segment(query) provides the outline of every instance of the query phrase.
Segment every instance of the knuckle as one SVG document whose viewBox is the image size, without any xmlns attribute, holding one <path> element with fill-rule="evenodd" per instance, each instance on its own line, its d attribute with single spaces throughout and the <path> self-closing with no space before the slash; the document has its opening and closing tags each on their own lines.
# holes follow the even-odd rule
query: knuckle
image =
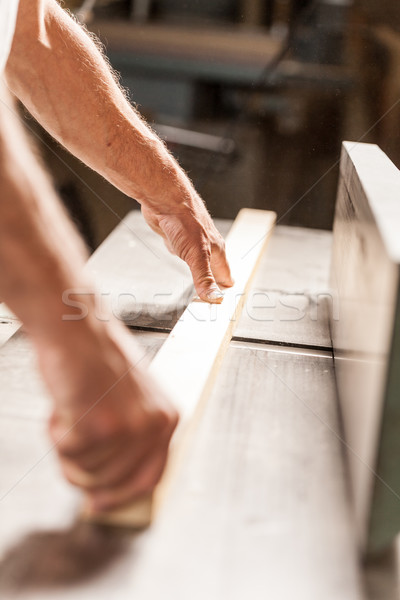
<svg viewBox="0 0 400 600">
<path fill-rule="evenodd" d="M 212 276 L 210 264 L 211 262 L 211 251 L 206 253 L 199 253 L 193 257 L 193 259 L 188 262 L 190 268 L 195 279 L 204 281 L 208 279 L 212 282 Z"/>
<path fill-rule="evenodd" d="M 192 244 L 188 244 L 185 248 L 183 254 L 180 256 L 189 264 L 196 268 L 200 268 L 208 263 L 211 256 L 211 249 L 210 245 L 205 241 L 200 241 L 202 242 Z"/>
<path fill-rule="evenodd" d="M 197 275 L 197 280 L 200 285 L 201 289 L 197 288 L 197 291 L 204 292 L 208 290 L 214 283 L 214 279 L 211 274 L 207 273 L 202 273 Z"/>
<path fill-rule="evenodd" d="M 213 240 L 212 245 L 212 249 L 215 250 L 216 250 L 222 253 L 225 253 L 226 248 L 226 244 L 224 238 L 223 240 L 222 236 L 219 236 Z"/>
<path fill-rule="evenodd" d="M 161 432 L 168 427 L 169 423 L 169 416 L 167 412 L 162 410 L 158 410 L 157 412 L 153 414 L 152 419 L 152 428 L 157 432 L 155 433 L 159 433 Z"/>
<path fill-rule="evenodd" d="M 137 486 L 137 490 L 139 494 L 144 494 L 149 493 L 155 488 L 161 477 L 163 468 L 158 468 L 156 469 L 149 469 L 142 475 L 141 480 Z"/>
<path fill-rule="evenodd" d="M 62 439 L 61 441 L 56 441 L 57 445 L 57 451 L 60 457 L 66 459 L 75 460 L 81 454 L 82 450 L 79 446 L 75 440 Z"/>
<path fill-rule="evenodd" d="M 61 461 L 61 469 L 64 476 L 68 482 L 75 486 L 86 490 L 90 490 L 96 488 L 97 484 L 97 479 L 94 473 L 89 470 L 87 470 L 78 462 L 65 461 Z"/>
<path fill-rule="evenodd" d="M 164 433 L 169 436 L 171 435 L 176 426 L 178 422 L 179 417 L 177 411 L 172 408 L 167 409 L 162 409 L 157 411 L 153 417 L 153 425 L 159 434 Z"/>
</svg>

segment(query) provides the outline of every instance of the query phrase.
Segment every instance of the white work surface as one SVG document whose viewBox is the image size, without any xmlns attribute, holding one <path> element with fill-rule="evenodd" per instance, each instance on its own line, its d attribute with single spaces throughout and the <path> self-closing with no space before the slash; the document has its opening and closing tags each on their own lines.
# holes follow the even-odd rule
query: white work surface
<svg viewBox="0 0 400 600">
<path fill-rule="evenodd" d="M 211 396 L 180 471 L 157 521 L 146 531 L 121 538 L 116 532 L 92 529 L 85 526 L 71 527 L 79 509 L 80 495 L 63 480 L 45 431 L 49 403 L 36 373 L 30 346 L 20 333 L 0 349 L 0 451 L 3 458 L 0 468 L 0 600 L 12 598 L 10 582 L 19 583 L 21 599 L 36 599 L 189 600 L 264 600 L 356 600 L 364 597 L 351 514 L 326 310 L 313 311 L 319 294 L 326 295 L 331 233 L 278 226 L 252 288 L 278 300 L 294 294 L 296 302 L 303 298 L 303 319 L 282 322 L 277 318 L 252 320 L 245 311 L 236 331 Z M 168 330 L 184 294 L 190 294 L 190 282 L 185 266 L 169 256 L 153 233 L 145 229 L 137 212 L 115 231 L 88 264 L 105 292 L 135 292 L 135 307 L 141 310 L 135 325 Z M 135 331 L 136 337 L 150 359 L 165 340 L 166 333 Z M 172 301 L 152 306 L 150 299 L 157 291 L 157 277 L 171 287 Z M 278 318 L 294 312 L 293 304 L 277 309 Z M 132 307 L 126 302 L 122 310 L 125 319 Z M 151 281 L 145 290 L 142 282 Z"/>
</svg>

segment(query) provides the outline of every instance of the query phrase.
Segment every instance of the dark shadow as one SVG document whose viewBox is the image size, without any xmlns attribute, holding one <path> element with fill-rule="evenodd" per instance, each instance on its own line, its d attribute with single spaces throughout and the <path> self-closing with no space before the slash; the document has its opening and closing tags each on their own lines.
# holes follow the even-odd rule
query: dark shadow
<svg viewBox="0 0 400 600">
<path fill-rule="evenodd" d="M 398 600 L 398 557 L 397 546 L 394 541 L 393 544 L 380 553 L 375 555 L 364 562 L 363 569 L 366 596 L 368 600 Z"/>
<path fill-rule="evenodd" d="M 0 563 L 0 595 L 5 592 L 9 594 L 30 590 L 59 587 L 80 583 L 94 576 L 108 567 L 126 551 L 128 544 L 132 539 L 132 533 L 122 529 L 90 523 L 77 521 L 68 529 L 56 531 L 44 531 L 34 532 L 28 535 L 7 551 Z"/>
</svg>

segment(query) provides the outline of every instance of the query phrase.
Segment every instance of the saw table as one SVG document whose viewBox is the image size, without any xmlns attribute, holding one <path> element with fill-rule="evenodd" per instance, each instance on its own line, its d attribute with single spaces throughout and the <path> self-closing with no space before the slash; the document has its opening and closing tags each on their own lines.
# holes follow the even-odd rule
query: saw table
<svg viewBox="0 0 400 600">
<path fill-rule="evenodd" d="M 356 530 L 352 510 L 331 343 L 329 316 L 333 310 L 329 279 L 332 236 L 331 232 L 277 226 L 262 258 L 245 307 L 201 419 L 177 478 L 156 521 L 145 531 L 132 533 L 76 522 L 81 502 L 80 493 L 64 482 L 45 430 L 51 404 L 37 375 L 32 348 L 20 330 L 0 348 L 0 444 L 2 461 L 0 467 L 0 599 L 12 598 L 16 590 L 25 600 L 67 599 L 158 600 L 162 597 L 177 600 L 226 600 L 258 599 L 353 600 L 364 598 Z M 157 353 L 194 292 L 188 267 L 167 252 L 162 242 L 145 224 L 139 212 L 130 213 L 89 260 L 88 267 L 115 314 L 130 326 L 147 362 Z M 0 307 L 3 343 L 17 325 Z M 230 222 L 216 221 L 223 235 L 229 230 Z"/>
</svg>

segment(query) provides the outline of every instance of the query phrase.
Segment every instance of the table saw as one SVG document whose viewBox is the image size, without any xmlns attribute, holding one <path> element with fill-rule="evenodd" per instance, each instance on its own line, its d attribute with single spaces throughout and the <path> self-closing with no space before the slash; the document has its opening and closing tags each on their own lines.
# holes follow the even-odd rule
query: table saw
<svg viewBox="0 0 400 600">
<path fill-rule="evenodd" d="M 0 334 L 4 340 L 0 352 L 0 445 L 2 459 L 0 469 L 0 598 L 9 599 L 16 590 L 25 599 L 116 599 L 235 600 L 246 598 L 353 600 L 365 598 L 364 573 L 360 566 L 360 540 L 354 510 L 331 341 L 331 327 L 340 294 L 332 293 L 331 250 L 336 233 L 277 225 L 255 276 L 248 299 L 204 411 L 179 472 L 156 521 L 147 530 L 132 533 L 76 522 L 82 498 L 62 477 L 45 428 L 51 405 L 38 375 L 29 341 L 21 330 L 9 337 L 18 324 L 0 304 Z M 87 267 L 118 318 L 125 321 L 142 350 L 145 361 L 156 355 L 194 292 L 187 266 L 166 251 L 162 241 L 147 227 L 139 211 L 129 213 L 90 259 Z M 231 222 L 216 221 L 225 236 Z M 344 150 L 343 166 L 353 150 Z M 400 173 L 393 183 L 400 191 Z M 341 181 L 354 181 L 342 172 Z M 377 225 L 369 218 L 369 228 Z"/>
</svg>

